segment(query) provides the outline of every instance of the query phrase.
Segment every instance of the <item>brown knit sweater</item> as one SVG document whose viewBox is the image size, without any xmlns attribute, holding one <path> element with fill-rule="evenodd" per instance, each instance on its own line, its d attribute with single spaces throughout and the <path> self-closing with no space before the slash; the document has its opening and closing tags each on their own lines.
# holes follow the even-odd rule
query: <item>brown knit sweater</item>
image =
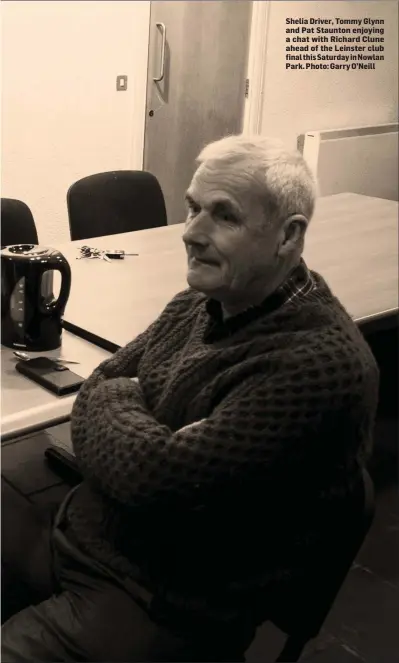
<svg viewBox="0 0 399 663">
<path fill-rule="evenodd" d="M 272 583 L 299 573 L 303 559 L 317 542 L 329 509 L 339 509 L 354 480 L 357 460 L 370 452 L 378 389 L 378 368 L 360 332 L 319 275 L 312 273 L 315 289 L 287 303 L 274 295 L 261 305 L 224 322 L 219 304 L 190 289 L 177 295 L 148 330 L 100 365 L 80 389 L 72 414 L 72 442 L 84 480 L 68 507 L 69 535 L 88 554 L 121 576 L 133 578 L 172 605 L 210 620 L 231 619 Z"/>
</svg>

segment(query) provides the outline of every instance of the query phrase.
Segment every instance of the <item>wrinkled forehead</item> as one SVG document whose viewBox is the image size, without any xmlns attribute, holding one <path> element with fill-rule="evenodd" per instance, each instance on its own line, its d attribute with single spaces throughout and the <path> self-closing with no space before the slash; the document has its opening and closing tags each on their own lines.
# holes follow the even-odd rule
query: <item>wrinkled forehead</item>
<svg viewBox="0 0 399 663">
<path fill-rule="evenodd" d="M 205 201 L 210 197 L 217 195 L 225 195 L 233 198 L 241 203 L 246 205 L 250 202 L 259 201 L 260 197 L 259 184 L 256 176 L 245 167 L 245 163 L 236 161 L 232 162 L 206 161 L 199 165 L 193 177 L 188 189 L 188 195 L 198 202 Z"/>
</svg>

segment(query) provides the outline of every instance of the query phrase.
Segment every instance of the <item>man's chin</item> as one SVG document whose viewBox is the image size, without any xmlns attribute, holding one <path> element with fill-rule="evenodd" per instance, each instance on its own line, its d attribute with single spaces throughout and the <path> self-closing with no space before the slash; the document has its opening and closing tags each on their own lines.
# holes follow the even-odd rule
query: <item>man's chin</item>
<svg viewBox="0 0 399 663">
<path fill-rule="evenodd" d="M 220 284 L 216 283 L 210 279 L 203 278 L 198 274 L 189 269 L 187 276 L 187 282 L 189 286 L 193 289 L 208 295 L 210 295 L 220 290 Z"/>
</svg>

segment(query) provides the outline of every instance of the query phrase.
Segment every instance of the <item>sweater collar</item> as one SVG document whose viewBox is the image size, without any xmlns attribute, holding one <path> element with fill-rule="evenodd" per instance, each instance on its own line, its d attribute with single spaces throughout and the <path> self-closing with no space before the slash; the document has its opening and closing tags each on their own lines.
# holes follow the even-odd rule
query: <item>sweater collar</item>
<svg viewBox="0 0 399 663">
<path fill-rule="evenodd" d="M 216 340 L 233 333 L 250 322 L 277 309 L 298 297 L 306 296 L 315 286 L 315 282 L 313 277 L 304 260 L 302 258 L 299 265 L 293 269 L 285 281 L 275 292 L 270 295 L 259 305 L 250 307 L 234 316 L 228 318 L 224 321 L 222 307 L 219 301 L 212 299 L 208 299 L 206 303 L 206 308 L 209 318 L 205 334 L 205 340 L 209 342 Z"/>
</svg>

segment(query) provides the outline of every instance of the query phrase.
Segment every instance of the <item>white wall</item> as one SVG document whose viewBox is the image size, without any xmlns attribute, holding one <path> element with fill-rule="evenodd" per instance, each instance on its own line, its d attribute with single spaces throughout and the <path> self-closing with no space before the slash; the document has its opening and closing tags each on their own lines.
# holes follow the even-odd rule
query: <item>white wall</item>
<svg viewBox="0 0 399 663">
<path fill-rule="evenodd" d="M 264 70 L 263 93 L 263 105 L 261 119 L 261 134 L 278 137 L 294 149 L 298 135 L 307 131 L 396 122 L 398 111 L 398 7 L 397 1 L 346 1 L 326 0 L 322 2 L 296 1 L 284 2 L 270 1 L 267 40 L 267 53 Z M 335 71 L 306 70 L 308 71 L 285 70 L 285 17 L 309 18 L 316 17 L 340 17 L 350 19 L 367 17 L 385 19 L 385 62 L 378 62 L 375 70 Z"/>
<path fill-rule="evenodd" d="M 2 24 L 2 195 L 23 199 L 33 210 L 41 243 L 58 243 L 69 239 L 65 196 L 69 185 L 77 179 L 90 173 L 119 168 L 141 168 L 143 151 L 150 0 L 29 1 L 9 0 L 1 4 Z M 261 132 L 279 137 L 294 147 L 298 135 L 308 130 L 397 121 L 397 17 L 398 5 L 396 1 L 368 1 L 278 2 L 274 0 L 270 4 L 261 114 Z M 326 17 L 337 15 L 350 18 L 367 16 L 386 19 L 385 61 L 374 71 L 330 72 L 308 71 L 285 71 L 285 20 L 287 16 L 310 17 L 316 14 Z M 128 92 L 115 92 L 116 74 L 127 74 L 129 78 Z"/>
<path fill-rule="evenodd" d="M 31 207 L 36 223 L 40 242 L 50 244 L 70 240 L 65 197 L 69 185 L 82 176 L 107 170 L 142 167 L 150 2 L 146 1 L 9 1 L 2 3 L 2 196 L 22 199 Z M 116 78 L 118 74 L 128 74 L 128 91 L 116 93 Z"/>
</svg>

